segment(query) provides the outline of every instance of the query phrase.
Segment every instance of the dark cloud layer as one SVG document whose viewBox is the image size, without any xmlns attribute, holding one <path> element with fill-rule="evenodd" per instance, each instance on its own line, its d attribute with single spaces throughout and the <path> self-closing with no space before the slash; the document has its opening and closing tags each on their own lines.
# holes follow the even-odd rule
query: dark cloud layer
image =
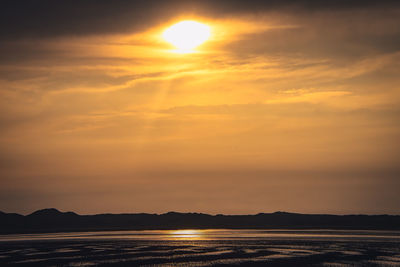
<svg viewBox="0 0 400 267">
<path fill-rule="evenodd" d="M 276 0 L 270 1 L 257 0 L 249 1 L 235 0 L 203 1 L 191 0 L 187 1 L 179 0 L 168 0 L 164 1 L 152 0 L 142 0 L 130 1 L 118 0 L 114 1 L 98 0 L 75 1 L 61 0 L 57 1 L 47 0 L 30 1 L 26 0 L 10 0 L 1 2 L 0 9 L 0 38 L 4 39 L 30 37 L 49 37 L 70 35 L 125 33 L 140 30 L 155 24 L 164 22 L 180 13 L 185 14 L 189 13 L 217 17 L 236 15 L 241 13 L 245 14 L 281 10 L 297 13 L 336 10 L 349 10 L 370 8 L 377 9 L 389 9 L 400 6 L 399 1 L 360 1 L 356 0 L 350 1 L 321 1 L 315 0 L 287 1 L 280 1 Z"/>
</svg>

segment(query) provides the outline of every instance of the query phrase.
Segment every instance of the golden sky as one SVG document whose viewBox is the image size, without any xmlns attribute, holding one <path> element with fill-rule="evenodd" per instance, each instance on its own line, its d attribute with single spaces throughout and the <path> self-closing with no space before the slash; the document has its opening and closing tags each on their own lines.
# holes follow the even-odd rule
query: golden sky
<svg viewBox="0 0 400 267">
<path fill-rule="evenodd" d="M 160 213 L 169 211 L 242 214 L 282 210 L 306 213 L 399 213 L 400 163 L 400 5 L 391 0 L 377 4 L 372 1 L 340 1 L 336 2 L 300 1 L 296 4 L 286 1 L 201 1 L 119 1 L 88 1 L 83 3 L 42 1 L 35 7 L 27 1 L 9 1 L 1 12 L 0 45 L 0 210 L 27 213 L 39 208 L 52 207 L 84 213 L 113 212 L 143 212 Z M 211 38 L 191 53 L 176 53 L 174 47 L 163 39 L 162 34 L 169 26 L 184 20 L 192 20 L 210 26 Z"/>
</svg>

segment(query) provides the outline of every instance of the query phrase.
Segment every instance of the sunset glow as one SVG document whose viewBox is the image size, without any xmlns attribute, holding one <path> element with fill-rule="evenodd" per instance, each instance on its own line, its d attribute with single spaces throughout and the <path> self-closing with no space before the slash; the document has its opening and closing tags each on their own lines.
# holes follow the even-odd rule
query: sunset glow
<svg viewBox="0 0 400 267">
<path fill-rule="evenodd" d="M 213 214 L 257 214 L 261 212 L 289 211 L 302 213 L 373 214 L 400 213 L 400 1 L 351 1 L 283 0 L 277 1 L 205 0 L 87 1 L 6 0 L 0 9 L 0 103 L 0 211 L 30 213 L 35 210 L 52 207 L 84 214 L 107 213 L 148 213 L 189 212 Z M 197 233 L 183 232 L 180 236 L 189 236 Z"/>
</svg>

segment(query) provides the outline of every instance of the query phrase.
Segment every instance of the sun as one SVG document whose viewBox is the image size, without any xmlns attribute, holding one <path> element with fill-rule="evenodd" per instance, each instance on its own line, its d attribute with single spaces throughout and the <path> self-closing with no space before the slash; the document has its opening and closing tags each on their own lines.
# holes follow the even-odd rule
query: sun
<svg viewBox="0 0 400 267">
<path fill-rule="evenodd" d="M 163 33 L 163 38 L 177 48 L 179 52 L 184 53 L 188 53 L 192 52 L 198 46 L 202 44 L 210 38 L 211 31 L 209 26 L 195 21 L 187 20 L 173 25 L 167 29 Z"/>
</svg>

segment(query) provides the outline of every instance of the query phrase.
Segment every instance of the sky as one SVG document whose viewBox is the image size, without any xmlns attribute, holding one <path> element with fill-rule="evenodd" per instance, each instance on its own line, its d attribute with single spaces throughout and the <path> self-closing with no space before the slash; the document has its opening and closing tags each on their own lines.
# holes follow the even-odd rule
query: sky
<svg viewBox="0 0 400 267">
<path fill-rule="evenodd" d="M 0 211 L 27 214 L 39 209 L 52 207 L 83 214 L 106 213 L 163 213 L 168 211 L 237 214 L 282 211 L 305 213 L 359 214 L 400 214 L 400 3 L 396 1 L 241 1 L 237 0 L 203 1 L 164 0 L 128 1 L 7 0 L 1 2 L 0 15 Z M 169 26 L 184 20 L 193 20 L 210 26 L 211 38 L 191 53 L 176 53 L 175 48 L 161 37 Z"/>
</svg>

